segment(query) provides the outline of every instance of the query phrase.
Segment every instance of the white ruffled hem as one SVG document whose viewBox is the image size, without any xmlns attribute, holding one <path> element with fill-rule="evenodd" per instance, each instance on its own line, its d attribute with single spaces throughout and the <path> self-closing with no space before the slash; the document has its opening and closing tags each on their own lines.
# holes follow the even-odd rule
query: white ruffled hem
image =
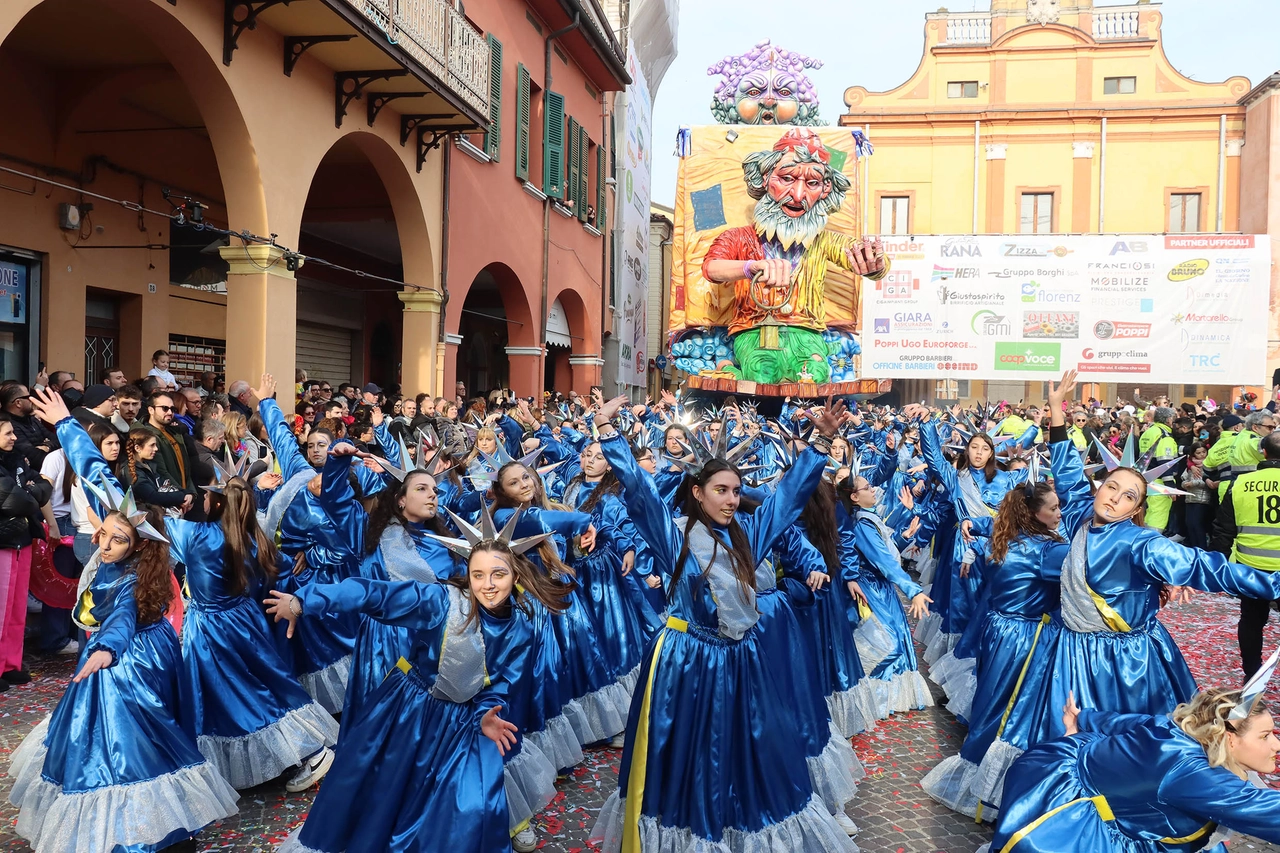
<svg viewBox="0 0 1280 853">
<path fill-rule="evenodd" d="M 921 787 L 931 798 L 958 813 L 975 819 L 980 801 L 972 789 L 973 785 L 979 774 L 979 766 L 955 754 L 944 759 L 921 780 Z M 994 822 L 998 815 L 998 810 L 989 806 L 983 806 L 982 820 Z"/>
<path fill-rule="evenodd" d="M 504 765 L 504 784 L 507 800 L 510 830 L 514 831 L 522 823 L 531 818 L 547 806 L 556 795 L 555 783 L 557 770 L 538 748 L 526 739 L 522 742 L 520 754 Z"/>
<path fill-rule="evenodd" d="M 882 708 L 886 708 L 886 716 L 890 713 L 901 713 L 933 706 L 935 701 L 923 676 L 916 669 L 897 674 L 886 680 L 876 679 L 879 684 L 883 685 Z"/>
<path fill-rule="evenodd" d="M 352 663 L 352 656 L 348 655 L 321 670 L 297 676 L 303 688 L 313 700 L 331 714 L 338 714 L 343 710 L 346 691 Z"/>
<path fill-rule="evenodd" d="M 639 664 L 632 671 L 615 682 L 605 686 L 594 692 L 570 701 L 564 707 L 563 714 L 568 720 L 582 747 L 608 740 L 625 730 L 633 692 L 639 676 Z"/>
<path fill-rule="evenodd" d="M 39 853 L 75 853 L 86 850 L 112 850 L 119 846 L 157 844 L 179 829 L 194 833 L 213 822 L 236 814 L 238 795 L 209 762 L 203 762 L 147 780 L 68 794 L 42 776 L 46 750 L 44 742 L 48 726 L 48 717 L 34 729 L 15 752 L 9 771 L 14 780 L 9 801 L 20 808 L 16 829 Z"/>
<path fill-rule="evenodd" d="M 640 849 L 647 853 L 775 853 L 780 850 L 789 853 L 858 853 L 858 847 L 835 822 L 818 797 L 814 795 L 803 809 L 774 824 L 753 832 L 729 828 L 720 840 L 711 840 L 696 836 L 689 828 L 664 826 L 655 818 L 641 814 L 639 822 Z M 598 844 L 601 853 L 618 853 L 622 848 L 625 826 L 625 801 L 616 790 L 605 803 L 588 840 Z M 293 853 L 309 853 L 303 848 L 297 848 Z"/>
<path fill-rule="evenodd" d="M 873 614 L 860 622 L 853 632 L 853 637 L 864 673 L 870 673 L 897 649 L 897 643 L 878 617 Z"/>
<path fill-rule="evenodd" d="M 865 768 L 853 752 L 850 742 L 844 738 L 832 722 L 828 741 L 821 754 L 806 759 L 813 792 L 821 799 L 831 815 L 844 810 L 844 806 L 856 797 L 858 781 L 866 776 Z"/>
<path fill-rule="evenodd" d="M 937 559 L 931 554 L 926 554 L 917 561 L 916 566 L 918 573 L 918 583 L 923 587 L 931 586 L 932 584 L 938 563 Z"/>
<path fill-rule="evenodd" d="M 333 717 L 317 704 L 312 703 L 287 713 L 275 722 L 255 732 L 240 737 L 198 736 L 197 741 L 200 750 L 236 790 L 255 787 L 278 777 L 287 769 L 298 765 L 324 747 L 336 744 L 339 727 Z"/>
<path fill-rule="evenodd" d="M 958 633 L 944 633 L 939 629 L 928 642 L 922 658 L 932 667 L 948 653 L 952 651 L 960 641 L 962 635 Z"/>
<path fill-rule="evenodd" d="M 918 622 L 913 632 L 913 638 L 926 647 L 941 628 L 942 617 L 940 613 L 930 611 Z M 926 596 L 928 593 L 928 585 L 924 589 Z"/>
<path fill-rule="evenodd" d="M 829 715 L 836 728 L 844 738 L 850 738 L 861 733 L 874 730 L 877 719 L 877 704 L 874 685 L 871 679 L 864 677 L 851 689 L 831 694 L 826 697 Z"/>
<path fill-rule="evenodd" d="M 978 775 L 972 785 L 973 792 L 982 801 L 998 807 L 1001 805 L 1004 781 L 1009 768 L 1023 754 L 1024 750 L 997 738 L 990 746 L 979 765 Z"/>
<path fill-rule="evenodd" d="M 970 658 L 959 658 L 952 649 L 946 653 L 930 666 L 929 679 L 950 696 L 953 688 L 952 682 L 968 673 L 972 673 L 976 666 L 976 659 Z"/>
<path fill-rule="evenodd" d="M 303 826 L 298 826 L 273 853 L 324 853 L 326 852 L 305 845 L 301 842 L 299 837 Z"/>
<path fill-rule="evenodd" d="M 581 743 L 567 717 L 562 714 L 547 721 L 543 728 L 537 732 L 526 734 L 523 741 L 527 744 L 532 743 L 548 760 L 558 770 L 568 769 L 582 763 L 584 759 Z"/>
<path fill-rule="evenodd" d="M 971 718 L 973 702 L 976 695 L 977 680 L 976 673 L 970 672 L 957 679 L 953 679 L 950 683 L 950 697 L 946 704 L 946 708 L 957 717 L 968 722 Z"/>
</svg>

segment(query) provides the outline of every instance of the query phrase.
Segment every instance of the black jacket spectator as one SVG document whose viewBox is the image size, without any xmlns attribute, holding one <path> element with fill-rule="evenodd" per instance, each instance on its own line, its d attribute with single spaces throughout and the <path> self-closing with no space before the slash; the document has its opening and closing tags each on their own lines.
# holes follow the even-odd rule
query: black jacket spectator
<svg viewBox="0 0 1280 853">
<path fill-rule="evenodd" d="M 25 466 L 23 458 L 14 451 L 7 454 L 0 454 L 0 549 L 21 549 L 31 544 L 33 540 L 45 538 L 40 507 L 50 499 L 53 486 L 38 474 L 38 470 Z"/>
<path fill-rule="evenodd" d="M 104 417 L 96 412 L 83 406 L 78 406 L 71 411 L 72 417 L 87 429 L 92 424 L 98 424 L 106 428 L 115 430 L 115 426 L 109 418 Z"/>
<path fill-rule="evenodd" d="M 168 508 L 177 508 L 181 506 L 186 496 L 185 492 L 177 487 L 164 472 L 153 469 L 146 463 L 140 461 L 136 463 L 132 472 L 127 461 L 123 461 L 119 468 L 118 476 L 125 488 L 132 488 L 134 497 L 137 502 Z"/>
</svg>

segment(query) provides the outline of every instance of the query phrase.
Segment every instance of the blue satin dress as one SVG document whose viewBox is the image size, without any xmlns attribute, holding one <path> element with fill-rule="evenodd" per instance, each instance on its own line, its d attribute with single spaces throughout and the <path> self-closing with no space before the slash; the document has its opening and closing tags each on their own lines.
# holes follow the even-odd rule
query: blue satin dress
<svg viewBox="0 0 1280 853">
<path fill-rule="evenodd" d="M 685 542 L 684 524 L 675 522 L 650 478 L 638 466 L 624 437 L 616 434 L 601 441 L 603 452 L 621 482 L 637 528 L 652 547 L 656 567 L 668 582 L 669 620 L 646 654 L 641 683 L 631 707 L 618 789 L 606 802 L 591 834 L 606 852 L 681 849 L 724 843 L 730 848 L 776 849 L 808 853 L 856 849 L 812 789 L 792 697 L 784 693 L 758 624 L 747 628 L 738 640 L 723 632 L 709 578 L 691 552 L 678 583 L 670 583 Z M 780 533 L 793 524 L 821 478 L 826 458 L 811 449 L 803 452 L 770 498 L 742 525 L 757 565 L 769 555 Z M 709 533 L 724 545 L 728 532 L 718 527 Z"/>
<path fill-rule="evenodd" d="M 1221 767 L 1210 767 L 1204 747 L 1166 717 L 1084 710 L 1078 717 L 1079 734 L 1034 746 L 1011 767 L 1005 787 L 1005 802 L 990 849 L 994 853 L 1169 853 L 1205 849 L 1219 825 L 1274 843 L 1280 842 L 1280 792 L 1255 786 Z M 1226 853 L 1227 847 L 1219 842 L 1211 848 L 1214 853 Z"/>
<path fill-rule="evenodd" d="M 610 666 L 603 651 L 605 641 L 603 632 L 586 603 L 587 596 L 581 582 L 575 582 L 575 588 L 566 598 L 570 607 L 560 614 L 546 614 L 546 621 L 536 620 L 538 626 L 551 631 L 559 652 L 556 698 L 549 691 L 544 698 L 555 698 L 562 704 L 559 709 L 548 707 L 530 714 L 530 719 L 566 717 L 581 747 L 609 740 L 623 731 L 637 676 L 636 670 L 619 675 Z M 548 532 L 553 534 L 550 542 L 563 560 L 573 541 L 591 526 L 591 516 L 585 513 L 557 511 L 531 507 L 521 511 L 513 540 Z M 494 511 L 494 521 L 500 530 L 515 510 L 507 508 Z M 541 570 L 546 571 L 536 547 L 525 554 Z M 564 751 L 559 743 L 548 746 L 551 756 Z M 550 668 L 550 660 L 535 668 L 545 671 Z M 547 646 L 545 632 L 539 647 Z"/>
<path fill-rule="evenodd" d="M 497 616 L 481 608 L 477 616 L 483 638 L 483 686 L 467 701 L 453 701 L 435 692 L 451 606 L 449 585 L 351 578 L 336 584 L 308 584 L 298 591 L 305 619 L 323 614 L 358 613 L 404 627 L 413 633 L 412 651 L 372 693 L 357 715 L 344 720 L 344 743 L 310 810 L 306 823 L 281 846 L 278 853 L 420 853 L 449 850 L 499 853 L 510 849 L 510 832 L 503 759 L 496 744 L 481 733 L 481 718 L 493 706 L 508 707 L 527 691 L 533 632 L 528 617 L 517 608 Z"/>
<path fill-rule="evenodd" d="M 1012 761 L 1028 746 L 1063 736 L 1062 711 L 1070 692 L 1079 706 L 1126 713 L 1161 714 L 1190 699 L 1197 688 L 1178 646 L 1157 618 L 1163 585 L 1174 585 L 1256 599 L 1280 599 L 1280 575 L 1229 562 L 1224 555 L 1180 545 L 1128 520 L 1102 525 L 1093 524 L 1093 500 L 1078 451 L 1068 439 L 1050 442 L 1054 482 L 1063 510 L 1062 526 L 1075 536 L 1083 531 L 1085 606 L 1093 606 L 1106 630 L 1076 631 L 1064 616 L 1055 642 L 1038 646 L 1029 662 L 1021 697 L 1011 712 L 1006 730 L 989 748 L 980 769 L 982 799 L 998 806 L 1004 775 Z M 1067 577 L 1072 559 L 1069 554 L 1063 569 L 1063 610 L 1068 604 Z M 1027 743 L 1011 743 L 1008 737 L 1024 735 Z"/>
<path fill-rule="evenodd" d="M 268 510 L 273 518 L 279 517 L 278 529 L 265 531 L 276 539 L 282 558 L 275 588 L 292 594 L 301 584 L 312 581 L 337 580 L 350 572 L 359 556 L 344 550 L 339 529 L 333 524 L 310 491 L 305 486 L 296 492 L 283 512 Z M 280 623 L 272 628 L 282 657 L 291 667 L 308 693 L 330 713 L 337 713 L 343 709 L 356 627 L 355 619 L 337 617 L 323 620 L 309 620 L 289 639 Z M 319 474 L 303 455 L 275 400 L 264 400 L 259 403 L 259 413 L 267 429 L 285 484 L 277 492 L 287 488 L 290 481 L 307 473 Z M 304 555 L 305 565 L 295 570 L 295 560 L 300 553 Z"/>
<path fill-rule="evenodd" d="M 648 642 L 661 626 L 659 617 L 642 591 L 644 583 L 635 567 L 626 577 L 621 574 L 623 556 L 630 551 L 636 554 L 636 568 L 644 562 L 652 564 L 647 549 L 627 516 L 627 511 L 617 494 L 602 495 L 589 512 L 597 533 L 595 546 L 590 554 L 574 555 L 569 564 L 574 571 L 583 594 L 583 598 L 598 627 L 602 653 L 615 679 L 629 676 L 632 683 Z M 580 508 L 595 491 L 597 484 L 574 480 L 567 492 L 575 509 Z"/>
<path fill-rule="evenodd" d="M 79 683 L 69 683 L 53 714 L 40 723 L 15 751 L 8 773 L 14 781 L 9 800 L 20 808 L 16 831 L 42 853 L 78 853 L 89 850 L 140 852 L 161 849 L 187 839 L 209 823 L 236 814 L 238 795 L 198 750 L 193 735 L 175 719 L 179 703 L 180 651 L 172 625 L 163 618 L 144 626 L 136 625 L 135 577 L 131 560 L 101 565 L 76 608 L 79 623 L 96 629 L 85 642 L 77 668 L 95 651 L 110 651 L 114 663 Z M 64 426 L 59 424 L 59 437 L 68 448 Z"/>
<path fill-rule="evenodd" d="M 255 787 L 271 780 L 337 740 L 338 725 L 328 712 L 311 698 L 278 654 L 261 602 L 266 596 L 265 586 L 252 575 L 247 590 L 238 596 L 227 593 L 224 534 L 220 524 L 165 519 L 174 562 L 184 565 L 189 598 L 182 636 L 182 720 L 196 735 L 200 750 L 236 789 Z"/>
<path fill-rule="evenodd" d="M 1031 654 L 1037 649 L 1053 647 L 1061 625 L 1049 617 L 1058 610 L 1061 567 L 1069 546 L 1065 542 L 1037 536 L 1021 536 L 1011 542 L 1003 562 L 989 562 L 979 609 L 984 613 L 970 625 L 954 654 L 942 659 L 930 674 L 936 679 L 947 660 L 955 662 L 946 683 L 952 699 L 948 707 L 968 721 L 969 731 L 959 755 L 946 757 L 920 782 L 927 794 L 953 810 L 972 817 L 995 818 L 995 809 L 980 806 L 979 768 L 996 737 L 1015 745 L 1029 742 L 1025 731 L 1007 730 L 1007 715 L 1021 697 Z M 1030 715 L 1020 715 L 1016 722 L 1030 721 Z"/>
<path fill-rule="evenodd" d="M 372 580 L 435 582 L 446 579 L 462 571 L 452 554 L 439 541 L 429 537 L 421 524 L 389 525 L 388 530 L 406 532 L 421 563 L 417 565 L 390 567 L 379 543 L 369 554 L 366 538 L 368 516 L 351 486 L 349 477 L 353 456 L 331 456 L 323 467 L 321 494 L 317 504 L 345 539 L 341 549 L 356 556 L 359 562 L 356 576 Z M 353 653 L 345 700 L 342 709 L 344 715 L 354 714 L 407 652 L 412 638 L 408 629 L 359 614 L 345 614 L 335 617 L 321 617 L 314 621 L 323 624 L 335 618 L 344 623 L 356 620 L 358 625 L 353 645 Z"/>
<path fill-rule="evenodd" d="M 932 473 L 941 480 L 945 491 L 951 500 L 939 522 L 934 552 L 937 562 L 931 587 L 926 591 L 932 600 L 929 615 L 918 624 L 914 637 L 926 646 L 925 660 L 932 664 L 953 648 L 972 617 L 982 579 L 980 563 L 975 563 L 966 577 L 961 577 L 961 567 L 967 551 L 980 549 L 978 543 L 967 545 L 960 533 L 960 524 L 966 520 L 972 522 L 975 537 L 989 535 L 991 520 L 1000 502 L 1008 491 L 1025 480 L 1026 471 L 996 471 L 989 481 L 981 470 L 975 473 L 971 468 L 959 472 L 944 456 L 938 431 L 932 422 L 920 423 L 921 451 Z M 961 477 L 971 478 L 988 512 L 976 517 L 971 514 L 961 496 Z"/>
<path fill-rule="evenodd" d="M 902 568 L 900 556 L 884 539 L 871 512 L 859 509 L 852 519 L 853 539 L 860 566 L 855 576 L 846 577 L 844 581 L 856 580 L 865 595 L 872 616 L 889 635 L 893 645 L 886 655 L 870 669 L 868 675 L 877 691 L 878 714 L 882 719 L 892 713 L 921 709 L 935 703 L 925 681 L 919 670 L 910 628 L 895 586 L 910 600 L 922 591 L 922 587 L 911 579 Z M 855 624 L 855 640 L 859 639 L 863 627 L 858 620 Z M 856 606 L 851 612 L 857 616 Z"/>
</svg>

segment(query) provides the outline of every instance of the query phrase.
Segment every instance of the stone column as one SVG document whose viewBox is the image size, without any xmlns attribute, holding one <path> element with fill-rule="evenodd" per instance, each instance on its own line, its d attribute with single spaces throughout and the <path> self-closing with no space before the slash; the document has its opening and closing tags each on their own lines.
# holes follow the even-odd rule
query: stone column
<svg viewBox="0 0 1280 853">
<path fill-rule="evenodd" d="M 604 360 L 595 354 L 573 356 L 569 358 L 572 374 L 572 387 L 575 392 L 585 396 L 589 394 L 590 386 L 600 384 Z M 605 398 L 609 399 L 616 395 L 616 389 L 606 389 L 603 390 Z"/>
<path fill-rule="evenodd" d="M 440 313 L 442 298 L 440 292 L 430 289 L 400 291 L 397 295 L 404 307 L 403 313 L 401 387 L 406 397 L 425 392 L 437 397 L 438 379 Z"/>
<path fill-rule="evenodd" d="M 543 359 L 544 351 L 541 346 L 506 346 L 505 351 L 509 359 L 509 386 L 518 397 L 533 396 L 540 399 L 543 382 Z M 481 393 L 477 390 L 471 393 Z"/>
<path fill-rule="evenodd" d="M 464 337 L 460 334 L 446 333 L 444 337 L 443 373 L 437 396 L 442 396 L 452 400 L 455 396 L 456 383 L 459 377 L 457 362 L 459 347 Z"/>
<path fill-rule="evenodd" d="M 296 345 L 296 281 L 294 272 L 287 269 L 282 249 L 272 244 L 229 245 L 220 249 L 220 255 L 228 263 L 226 327 L 227 357 L 226 377 L 228 388 L 234 380 L 243 379 L 256 388 L 264 372 L 273 374 L 282 390 L 294 388 Z M 289 402 L 293 399 L 291 389 L 284 398 Z"/>
</svg>

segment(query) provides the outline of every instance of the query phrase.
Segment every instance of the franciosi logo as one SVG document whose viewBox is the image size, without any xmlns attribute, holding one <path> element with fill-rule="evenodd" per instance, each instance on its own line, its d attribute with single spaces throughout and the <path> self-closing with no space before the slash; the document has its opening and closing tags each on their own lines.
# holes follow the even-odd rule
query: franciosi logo
<svg viewBox="0 0 1280 853">
<path fill-rule="evenodd" d="M 1011 342 L 997 342 L 995 346 L 994 359 L 994 369 L 1004 371 L 1022 371 L 1041 372 L 1058 371 L 1061 360 L 1061 343 Z"/>
</svg>

